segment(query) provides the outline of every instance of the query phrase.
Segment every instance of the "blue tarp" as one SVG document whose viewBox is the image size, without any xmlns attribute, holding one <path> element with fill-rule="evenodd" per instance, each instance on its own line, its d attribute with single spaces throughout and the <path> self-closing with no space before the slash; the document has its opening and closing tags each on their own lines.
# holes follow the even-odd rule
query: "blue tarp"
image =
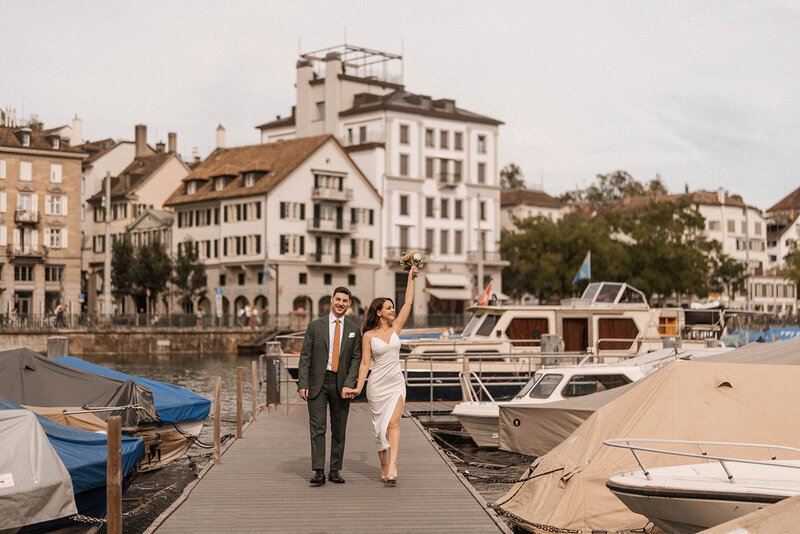
<svg viewBox="0 0 800 534">
<path fill-rule="evenodd" d="M 159 417 L 164 423 L 174 423 L 195 420 L 204 420 L 210 411 L 211 401 L 200 396 L 184 388 L 174 385 L 129 375 L 87 362 L 78 358 L 68 356 L 53 359 L 58 363 L 106 377 L 122 381 L 133 379 L 135 383 L 147 388 L 152 392 L 154 406 Z"/>
<path fill-rule="evenodd" d="M 107 477 L 107 435 L 68 427 L 53 422 L 37 414 L 37 418 L 53 447 L 70 474 L 74 493 L 105 486 Z M 144 456 L 144 445 L 141 439 L 122 435 L 122 471 L 125 476 Z M 0 396 L 0 409 L 24 409 L 23 407 Z"/>
</svg>

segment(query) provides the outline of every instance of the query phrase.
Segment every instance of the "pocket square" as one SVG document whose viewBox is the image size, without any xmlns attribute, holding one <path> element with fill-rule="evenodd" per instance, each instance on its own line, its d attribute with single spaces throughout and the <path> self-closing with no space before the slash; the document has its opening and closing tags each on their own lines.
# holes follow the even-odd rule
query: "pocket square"
<svg viewBox="0 0 800 534">
<path fill-rule="evenodd" d="M 349 333 L 348 338 L 353 338 L 355 337 L 355 333 L 354 332 L 350 332 L 352 333 Z"/>
</svg>

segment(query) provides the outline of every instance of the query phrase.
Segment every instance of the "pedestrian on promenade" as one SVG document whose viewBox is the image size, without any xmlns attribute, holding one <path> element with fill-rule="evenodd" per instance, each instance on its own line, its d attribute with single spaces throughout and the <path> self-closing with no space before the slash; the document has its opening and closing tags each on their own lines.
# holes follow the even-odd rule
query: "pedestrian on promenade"
<svg viewBox="0 0 800 534">
<path fill-rule="evenodd" d="M 63 301 L 57 305 L 55 310 L 56 318 L 55 323 L 55 327 L 66 327 L 64 319 L 64 311 L 65 307 Z"/>
<path fill-rule="evenodd" d="M 331 298 L 331 308 L 330 313 L 308 323 L 298 363 L 298 388 L 300 397 L 308 403 L 312 468 L 314 475 L 309 482 L 316 486 L 325 484 L 326 480 L 324 472 L 326 452 L 327 411 L 330 411 L 331 447 L 328 480 L 341 485 L 345 480 L 341 475 L 345 444 L 347 419 L 349 414 L 350 398 L 342 397 L 343 387 L 351 388 L 355 387 L 361 360 L 362 343 L 359 323 L 344 315 L 351 303 L 351 291 L 345 287 L 336 287 Z"/>
</svg>

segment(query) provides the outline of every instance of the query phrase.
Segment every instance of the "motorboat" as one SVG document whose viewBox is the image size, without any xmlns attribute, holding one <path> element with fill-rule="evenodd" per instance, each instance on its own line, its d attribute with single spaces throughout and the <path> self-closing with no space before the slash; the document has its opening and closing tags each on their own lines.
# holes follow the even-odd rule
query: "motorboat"
<svg viewBox="0 0 800 534">
<path fill-rule="evenodd" d="M 53 422 L 7 399 L 0 397 L 0 441 L 3 445 L 0 457 L 0 532 L 96 532 L 102 523 L 78 522 L 72 518 L 76 513 L 92 518 L 103 519 L 106 515 L 106 484 L 107 438 L 105 434 L 67 427 Z M 124 479 L 129 482 L 136 472 L 135 466 L 144 458 L 144 442 L 138 438 L 121 436 L 121 466 Z"/>
<path fill-rule="evenodd" d="M 160 468 L 184 454 L 194 442 L 210 409 L 210 402 L 182 388 L 123 374 L 73 358 L 50 360 L 28 349 L 15 349 L 0 352 L 0 395 L 58 424 L 92 432 L 105 432 L 107 417 L 118 414 L 122 420 L 123 434 L 144 440 L 145 456 L 137 465 L 137 471 L 148 471 Z"/>
<path fill-rule="evenodd" d="M 621 472 L 610 477 L 605 486 L 633 512 L 645 516 L 654 524 L 669 534 L 692 534 L 745 515 L 791 497 L 800 495 L 800 449 L 775 445 L 671 440 L 615 439 L 604 441 L 604 445 L 627 448 L 634 454 L 639 468 Z M 692 458 L 703 462 L 665 467 L 647 468 L 642 459 L 645 452 Z M 719 456 L 708 454 L 715 446 L 740 447 L 752 453 L 741 457 Z M 686 452 L 688 446 L 697 452 Z"/>
</svg>

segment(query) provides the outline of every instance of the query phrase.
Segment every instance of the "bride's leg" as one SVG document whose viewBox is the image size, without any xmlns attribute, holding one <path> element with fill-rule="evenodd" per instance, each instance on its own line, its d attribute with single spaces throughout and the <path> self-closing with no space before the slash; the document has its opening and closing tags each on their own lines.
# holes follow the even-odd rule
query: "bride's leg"
<svg viewBox="0 0 800 534">
<path fill-rule="evenodd" d="M 397 461 L 399 453 L 400 432 L 399 425 L 403 410 L 404 400 L 401 395 L 398 400 L 388 426 L 387 433 L 387 438 L 390 446 L 389 451 L 389 466 L 387 473 L 387 477 L 397 477 Z"/>
<path fill-rule="evenodd" d="M 381 479 L 385 479 L 387 475 L 388 463 L 387 454 L 387 450 L 382 450 L 378 452 L 379 459 L 381 466 Z"/>
</svg>

